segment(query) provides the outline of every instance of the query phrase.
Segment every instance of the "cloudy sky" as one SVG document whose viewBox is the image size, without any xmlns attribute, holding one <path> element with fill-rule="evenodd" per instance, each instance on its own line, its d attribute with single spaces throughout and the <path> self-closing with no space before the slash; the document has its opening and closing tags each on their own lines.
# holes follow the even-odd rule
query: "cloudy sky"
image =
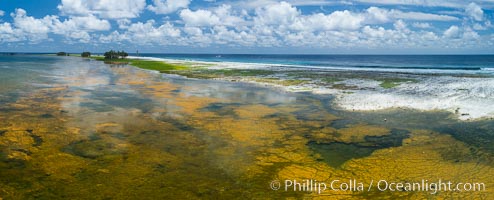
<svg viewBox="0 0 494 200">
<path fill-rule="evenodd" d="M 345 53 L 366 54 L 448 54 L 452 53 L 487 54 L 494 54 L 494 0 L 465 1 L 461 0 L 350 0 L 343 1 L 329 0 L 287 0 L 283 1 L 265 0 L 84 0 L 0 0 L 0 52 L 12 51 L 21 52 L 87 51 L 100 52 L 110 49 L 121 49 L 131 52 L 180 53 L 310 53 L 333 54 Z"/>
</svg>

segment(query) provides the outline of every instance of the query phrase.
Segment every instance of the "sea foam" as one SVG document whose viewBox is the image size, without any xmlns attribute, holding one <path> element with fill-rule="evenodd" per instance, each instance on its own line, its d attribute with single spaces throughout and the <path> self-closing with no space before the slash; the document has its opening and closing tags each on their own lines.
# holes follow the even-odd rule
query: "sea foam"
<svg viewBox="0 0 494 200">
<path fill-rule="evenodd" d="M 355 110 L 366 111 L 379 110 L 393 108 L 403 108 L 416 109 L 425 111 L 438 110 L 448 111 L 454 113 L 459 119 L 464 120 L 487 118 L 494 118 L 494 79 L 490 78 L 471 78 L 445 76 L 441 77 L 436 77 L 428 78 L 417 83 L 409 83 L 403 84 L 393 89 L 385 90 L 364 90 L 349 94 L 345 93 L 338 94 L 335 103 L 339 107 L 348 110 Z"/>
</svg>

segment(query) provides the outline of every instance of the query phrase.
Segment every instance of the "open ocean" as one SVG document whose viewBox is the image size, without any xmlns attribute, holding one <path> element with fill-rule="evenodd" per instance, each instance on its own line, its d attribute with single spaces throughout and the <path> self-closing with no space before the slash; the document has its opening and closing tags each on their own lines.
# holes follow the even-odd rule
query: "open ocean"
<svg viewBox="0 0 494 200">
<path fill-rule="evenodd" d="M 443 70 L 474 73 L 481 72 L 494 73 L 494 55 L 307 55 L 255 54 L 140 54 L 138 56 L 170 59 L 187 60 L 214 62 L 227 62 L 254 63 L 274 65 L 283 65 L 300 67 L 323 68 L 348 68 L 386 70 L 384 71 L 405 70 L 409 71 L 418 70 Z"/>
</svg>

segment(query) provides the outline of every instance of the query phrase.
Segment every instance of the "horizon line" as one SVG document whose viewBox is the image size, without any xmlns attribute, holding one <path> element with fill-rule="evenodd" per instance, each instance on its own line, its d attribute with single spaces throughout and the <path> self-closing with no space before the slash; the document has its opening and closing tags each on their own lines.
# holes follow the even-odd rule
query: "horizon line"
<svg viewBox="0 0 494 200">
<path fill-rule="evenodd" d="M 159 52 L 161 53 L 155 52 L 140 52 L 137 54 L 144 54 L 142 55 L 151 54 L 174 55 L 305 55 L 328 56 L 369 56 L 494 56 L 494 53 L 476 54 L 455 53 L 447 54 L 448 53 L 443 54 L 439 53 L 423 54 L 416 54 L 412 53 L 408 54 L 399 53 L 395 54 L 365 54 L 337 53 L 331 53 L 327 54 L 321 53 L 165 53 Z M 0 52 L 0 54 L 54 54 L 59 53 L 57 52 Z M 71 54 L 80 54 L 85 51 L 80 52 L 65 52 Z M 104 52 L 93 52 L 87 51 L 93 54 L 104 54 Z M 138 53 L 133 53 L 127 52 L 131 55 L 135 55 Z M 60 53 L 64 51 L 59 51 Z"/>
</svg>

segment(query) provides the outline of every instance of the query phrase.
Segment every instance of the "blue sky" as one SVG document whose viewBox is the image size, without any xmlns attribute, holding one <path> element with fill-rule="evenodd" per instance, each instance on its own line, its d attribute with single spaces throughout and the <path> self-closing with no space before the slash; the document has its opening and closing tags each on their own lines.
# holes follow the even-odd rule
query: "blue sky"
<svg viewBox="0 0 494 200">
<path fill-rule="evenodd" d="M 28 0 L 0 0 L 0 52 L 53 52 L 60 51 L 79 52 L 84 51 L 101 52 L 111 49 L 121 49 L 130 52 L 177 53 L 282 53 L 337 54 L 494 54 L 494 0 L 471 1 L 453 0 L 345 0 L 341 1 L 319 0 L 287 0 L 283 1 L 267 0 L 239 1 L 221 0 Z"/>
</svg>

